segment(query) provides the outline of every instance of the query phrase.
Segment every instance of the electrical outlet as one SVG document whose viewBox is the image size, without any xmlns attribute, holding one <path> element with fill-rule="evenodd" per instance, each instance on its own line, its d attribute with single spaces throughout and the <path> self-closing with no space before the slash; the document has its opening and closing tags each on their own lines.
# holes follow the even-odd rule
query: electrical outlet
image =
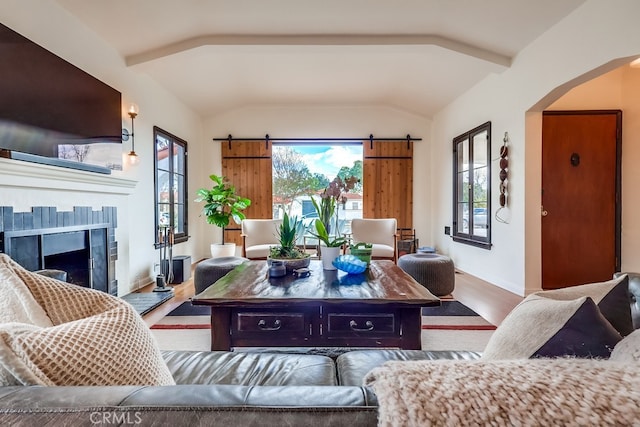
<svg viewBox="0 0 640 427">
<path fill-rule="evenodd" d="M 451 233 L 451 227 L 449 226 L 445 226 L 444 229 L 444 234 L 446 235 L 450 235 Z"/>
</svg>

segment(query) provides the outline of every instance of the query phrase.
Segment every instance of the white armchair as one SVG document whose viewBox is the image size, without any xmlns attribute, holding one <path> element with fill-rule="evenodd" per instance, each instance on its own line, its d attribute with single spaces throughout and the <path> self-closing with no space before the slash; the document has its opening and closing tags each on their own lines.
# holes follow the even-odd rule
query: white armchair
<svg viewBox="0 0 640 427">
<path fill-rule="evenodd" d="M 244 219 L 241 224 L 243 244 L 242 249 L 242 256 L 249 259 L 267 259 L 270 247 L 279 245 L 278 232 L 283 220 L 275 219 Z"/>
<path fill-rule="evenodd" d="M 351 223 L 351 234 L 352 244 L 363 242 L 372 244 L 372 259 L 389 259 L 396 262 L 397 258 L 397 222 L 395 218 L 385 218 L 383 219 L 353 219 Z"/>
</svg>

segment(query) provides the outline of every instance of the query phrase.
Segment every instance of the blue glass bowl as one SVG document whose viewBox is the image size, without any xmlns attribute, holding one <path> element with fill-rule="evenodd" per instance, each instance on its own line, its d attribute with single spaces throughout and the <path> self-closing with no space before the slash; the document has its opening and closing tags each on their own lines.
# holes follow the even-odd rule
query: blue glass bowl
<svg viewBox="0 0 640 427">
<path fill-rule="evenodd" d="M 338 256 L 332 263 L 336 268 L 345 272 L 349 274 L 359 274 L 364 272 L 367 268 L 367 263 L 363 261 L 359 258 L 350 254 Z"/>
</svg>

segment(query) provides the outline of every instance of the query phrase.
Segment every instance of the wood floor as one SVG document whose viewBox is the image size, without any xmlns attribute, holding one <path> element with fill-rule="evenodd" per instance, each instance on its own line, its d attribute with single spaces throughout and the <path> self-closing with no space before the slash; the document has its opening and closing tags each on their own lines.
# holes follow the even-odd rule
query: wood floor
<svg viewBox="0 0 640 427">
<path fill-rule="evenodd" d="M 455 289 L 453 293 L 453 297 L 475 311 L 494 325 L 499 325 L 506 316 L 523 298 L 469 274 L 457 271 Z M 144 316 L 143 320 L 150 326 L 157 322 L 182 303 L 189 300 L 195 293 L 192 271 L 191 278 L 182 284 L 172 285 L 174 290 L 174 297 L 170 300 Z M 155 285 L 151 284 L 139 290 L 141 292 L 151 292 Z M 194 263 L 192 270 L 196 267 Z"/>
</svg>

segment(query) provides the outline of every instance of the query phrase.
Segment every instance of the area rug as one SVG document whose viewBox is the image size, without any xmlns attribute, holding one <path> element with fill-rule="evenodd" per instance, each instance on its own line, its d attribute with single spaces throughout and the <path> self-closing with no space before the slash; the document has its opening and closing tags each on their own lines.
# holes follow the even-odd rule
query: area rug
<svg viewBox="0 0 640 427">
<path fill-rule="evenodd" d="M 468 307 L 456 300 L 445 300 L 440 307 L 427 308 L 423 309 L 422 324 L 422 350 L 459 350 L 482 351 L 494 331 L 495 327 Z M 152 332 L 163 350 L 194 350 L 205 351 L 210 350 L 211 337 L 210 308 L 201 306 L 192 306 L 190 302 L 185 302 L 179 306 L 151 327 Z"/>
</svg>

